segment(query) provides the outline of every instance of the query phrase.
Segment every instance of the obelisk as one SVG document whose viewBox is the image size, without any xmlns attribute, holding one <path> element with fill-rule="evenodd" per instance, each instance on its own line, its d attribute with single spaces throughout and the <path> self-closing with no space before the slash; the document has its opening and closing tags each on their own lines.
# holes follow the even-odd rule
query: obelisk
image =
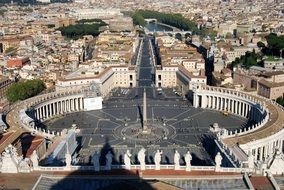
<svg viewBox="0 0 284 190">
<path fill-rule="evenodd" d="M 146 91 L 144 87 L 143 100 L 143 127 L 142 125 L 143 129 L 143 132 L 147 132 L 147 108 L 146 95 Z"/>
</svg>

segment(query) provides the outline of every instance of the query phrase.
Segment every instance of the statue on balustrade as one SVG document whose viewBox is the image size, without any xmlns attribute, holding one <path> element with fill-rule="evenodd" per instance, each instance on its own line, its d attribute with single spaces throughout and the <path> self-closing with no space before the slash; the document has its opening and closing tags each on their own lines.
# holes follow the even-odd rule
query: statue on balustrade
<svg viewBox="0 0 284 190">
<path fill-rule="evenodd" d="M 186 165 L 186 171 L 191 171 L 191 165 L 192 157 L 189 151 L 184 155 L 184 157 Z"/>
<path fill-rule="evenodd" d="M 21 156 L 18 156 L 17 152 L 15 147 L 10 144 L 10 145 L 7 146 L 2 154 L 2 164 L 1 169 L 0 167 L 2 173 L 18 173 L 18 165 L 22 158 Z"/>
<path fill-rule="evenodd" d="M 29 159 L 27 158 L 25 159 L 23 159 L 19 162 L 18 167 L 19 172 L 24 173 L 30 173 L 31 172 L 31 168 L 29 164 L 28 165 Z"/>
<path fill-rule="evenodd" d="M 106 155 L 106 161 L 105 170 L 111 170 L 112 160 L 113 156 L 111 152 L 112 151 L 108 151 L 108 153 Z"/>
<path fill-rule="evenodd" d="M 163 151 L 157 150 L 154 157 L 155 166 L 155 170 L 160 170 L 161 155 L 163 154 Z"/>
<path fill-rule="evenodd" d="M 220 153 L 219 151 L 215 157 L 215 165 L 216 163 L 215 167 L 215 171 L 217 171 L 217 172 L 221 170 L 222 158 L 222 157 Z"/>
<path fill-rule="evenodd" d="M 130 170 L 131 168 L 131 157 L 132 155 L 128 149 L 124 155 L 124 159 L 125 169 L 126 169 Z"/>
<path fill-rule="evenodd" d="M 71 154 L 67 153 L 65 155 L 65 161 L 67 169 L 69 167 L 71 167 L 72 158 Z"/>
<path fill-rule="evenodd" d="M 67 141 L 66 143 L 66 151 L 65 158 L 66 168 L 70 168 L 71 167 L 72 159 L 72 154 L 71 156 L 69 149 L 69 145 Z"/>
<path fill-rule="evenodd" d="M 145 166 L 145 154 L 146 150 L 144 148 L 140 148 L 142 149 L 138 152 L 138 160 L 140 163 L 140 168 L 141 170 L 145 170 L 146 169 Z"/>
<path fill-rule="evenodd" d="M 30 158 L 31 161 L 33 166 L 33 169 L 37 168 L 39 165 L 39 158 L 37 154 L 36 150 L 34 150 Z"/>
<path fill-rule="evenodd" d="M 251 152 L 252 151 L 249 151 L 248 156 L 248 167 L 250 168 L 254 168 L 254 157 Z"/>
<path fill-rule="evenodd" d="M 94 167 L 95 172 L 96 171 L 100 171 L 100 167 L 99 158 L 100 156 L 98 152 L 96 150 L 92 158 L 92 163 Z"/>
<path fill-rule="evenodd" d="M 180 155 L 178 151 L 176 150 L 175 149 L 174 160 L 174 164 L 175 170 L 179 170 L 180 168 Z"/>
</svg>

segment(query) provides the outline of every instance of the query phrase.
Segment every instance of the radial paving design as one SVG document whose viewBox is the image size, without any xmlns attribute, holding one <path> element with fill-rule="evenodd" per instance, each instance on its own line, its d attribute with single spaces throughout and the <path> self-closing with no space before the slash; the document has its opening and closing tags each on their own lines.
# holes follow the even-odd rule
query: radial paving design
<svg viewBox="0 0 284 190">
<path fill-rule="evenodd" d="M 138 98 L 134 98 L 135 90 L 131 90 L 126 94 L 124 98 L 120 97 L 114 97 L 104 103 L 104 108 L 101 110 L 86 112 L 80 112 L 69 114 L 50 120 L 44 124 L 50 129 L 60 131 L 65 128 L 69 128 L 75 123 L 80 130 L 79 136 L 82 147 L 80 154 L 87 158 L 96 150 L 100 150 L 106 147 L 113 150 L 117 157 L 118 161 L 128 148 L 134 154 L 138 152 L 141 147 L 145 147 L 148 151 L 149 155 L 149 163 L 151 163 L 151 155 L 158 149 L 162 149 L 168 158 L 162 158 L 162 162 L 172 162 L 172 158 L 175 150 L 179 150 L 182 155 L 188 150 L 192 152 L 198 160 L 212 160 L 203 147 L 204 139 L 212 135 L 209 129 L 212 124 L 217 122 L 220 126 L 232 130 L 245 126 L 249 122 L 245 119 L 234 115 L 225 116 L 220 112 L 192 107 L 188 101 L 184 101 L 178 97 L 163 97 L 155 99 L 153 94 L 147 93 L 147 113 L 148 127 L 151 128 L 149 135 L 142 132 L 142 116 L 143 104 L 142 99 L 143 89 L 138 90 Z M 156 92 L 148 88 L 148 92 Z"/>
</svg>

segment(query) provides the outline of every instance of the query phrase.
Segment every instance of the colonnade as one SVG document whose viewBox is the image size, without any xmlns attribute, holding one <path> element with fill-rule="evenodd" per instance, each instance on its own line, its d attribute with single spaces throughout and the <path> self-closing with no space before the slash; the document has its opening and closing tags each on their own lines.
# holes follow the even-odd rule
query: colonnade
<svg viewBox="0 0 284 190">
<path fill-rule="evenodd" d="M 258 147 L 254 148 L 251 149 L 252 155 L 254 155 L 254 160 L 263 161 L 264 161 L 270 156 L 274 154 L 276 150 L 281 150 L 282 152 L 283 144 L 283 139 L 276 139 L 276 140 L 266 143 Z"/>
<path fill-rule="evenodd" d="M 76 98 L 65 97 L 68 99 L 60 99 L 49 102 L 46 102 L 43 104 L 38 105 L 35 109 L 35 118 L 39 121 L 43 121 L 52 117 L 52 116 L 66 113 L 71 112 L 78 111 L 82 111 L 84 108 L 84 104 L 83 97 L 74 97 Z"/>
<path fill-rule="evenodd" d="M 268 137 L 263 139 L 255 140 L 254 139 L 250 142 L 245 144 L 240 145 L 240 147 L 248 154 L 250 151 L 254 157 L 254 160 L 261 161 L 265 161 L 270 157 L 275 154 L 276 150 L 280 150 L 280 152 L 283 152 L 284 131 L 284 129 L 283 128 L 280 132 L 273 134 L 272 135 Z"/>
<path fill-rule="evenodd" d="M 235 114 L 245 118 L 247 118 L 255 122 L 255 124 L 247 129 L 241 129 L 234 132 L 230 132 L 226 134 L 224 138 L 239 138 L 240 135 L 252 134 L 255 130 L 259 129 L 265 125 L 268 121 L 272 122 L 270 117 L 272 113 L 277 115 L 276 119 L 281 120 L 280 115 L 282 108 L 279 108 L 279 105 L 274 105 L 275 103 L 265 99 L 261 98 L 257 98 L 253 96 L 240 92 L 234 90 L 226 89 L 215 87 L 199 87 L 194 88 L 193 101 L 193 106 L 208 109 L 212 109 L 220 111 L 228 112 L 231 114 Z M 244 140 L 245 143 L 237 145 L 248 155 L 250 151 L 250 153 L 254 156 L 254 161 L 259 161 L 264 162 L 271 158 L 277 149 L 278 150 L 283 151 L 284 129 L 277 132 L 275 131 L 269 133 L 265 138 L 261 138 L 256 134 L 255 136 L 251 136 Z M 277 126 L 280 122 L 277 122 Z"/>
<path fill-rule="evenodd" d="M 241 117 L 248 118 L 251 120 L 255 121 L 257 123 L 261 121 L 265 116 L 261 112 L 260 108 L 256 108 L 255 103 L 245 99 L 228 96 L 228 97 L 216 94 L 204 94 L 202 95 L 194 94 L 194 102 L 193 100 L 194 107 L 199 107 L 207 109 L 213 109 L 219 111 L 224 111 L 241 116 Z"/>
</svg>

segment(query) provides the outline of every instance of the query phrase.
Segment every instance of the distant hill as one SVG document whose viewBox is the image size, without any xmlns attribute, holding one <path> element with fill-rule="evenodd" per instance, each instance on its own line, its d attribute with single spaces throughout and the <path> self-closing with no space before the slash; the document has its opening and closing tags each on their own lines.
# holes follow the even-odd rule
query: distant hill
<svg viewBox="0 0 284 190">
<path fill-rule="evenodd" d="M 42 4 L 42 3 L 37 1 L 37 0 L 0 0 L 0 4 L 10 4 L 11 2 L 12 1 L 14 2 L 12 3 L 16 3 L 20 5 L 31 5 Z M 61 2 L 62 3 L 67 3 L 73 1 L 71 0 L 51 0 L 51 3 Z"/>
</svg>

